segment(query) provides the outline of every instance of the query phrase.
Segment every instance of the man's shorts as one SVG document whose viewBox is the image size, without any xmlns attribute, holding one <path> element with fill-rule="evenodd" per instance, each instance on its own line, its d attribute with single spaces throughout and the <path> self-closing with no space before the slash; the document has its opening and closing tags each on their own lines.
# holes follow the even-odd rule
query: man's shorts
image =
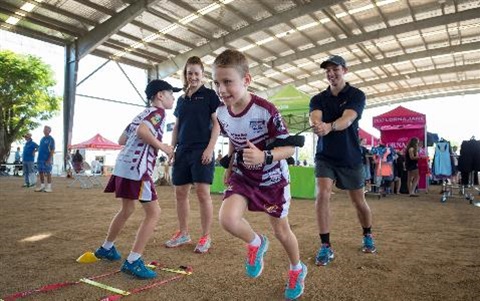
<svg viewBox="0 0 480 301">
<path fill-rule="evenodd" d="M 215 161 L 212 154 L 212 161 L 207 165 L 203 165 L 201 161 L 204 149 L 177 149 L 173 166 L 172 175 L 172 183 L 177 186 L 195 183 L 201 183 L 212 184 L 215 167 Z"/>
<path fill-rule="evenodd" d="M 365 183 L 363 164 L 359 163 L 356 167 L 343 167 L 335 166 L 330 163 L 326 161 L 317 159 L 315 162 L 315 176 L 318 178 L 329 178 L 336 181 L 336 187 L 343 190 L 354 190 L 363 188 Z"/>
<path fill-rule="evenodd" d="M 39 173 L 42 173 L 51 174 L 52 170 L 52 164 L 45 161 L 37 161 L 37 169 Z"/>
<path fill-rule="evenodd" d="M 132 180 L 112 175 L 109 180 L 104 192 L 109 193 L 115 192 L 115 196 L 118 198 L 122 198 L 134 200 L 138 200 L 142 202 L 148 202 L 157 200 L 157 195 L 154 183 L 153 183 L 152 179 L 142 180 Z"/>
<path fill-rule="evenodd" d="M 288 215 L 291 198 L 290 189 L 290 184 L 282 188 L 274 187 L 264 187 L 254 186 L 245 182 L 239 174 L 232 174 L 228 182 L 228 186 L 224 193 L 224 200 L 234 194 L 241 195 L 247 199 L 249 211 L 259 211 L 264 212 L 276 218 L 282 218 Z"/>
</svg>

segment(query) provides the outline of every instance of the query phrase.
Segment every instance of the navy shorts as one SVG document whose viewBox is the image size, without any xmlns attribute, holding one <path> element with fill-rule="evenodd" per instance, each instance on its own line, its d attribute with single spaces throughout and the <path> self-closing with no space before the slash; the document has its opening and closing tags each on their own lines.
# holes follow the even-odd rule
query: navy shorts
<svg viewBox="0 0 480 301">
<path fill-rule="evenodd" d="M 354 167 L 343 167 L 335 166 L 325 161 L 316 159 L 315 164 L 315 176 L 318 178 L 329 178 L 336 181 L 336 185 L 339 189 L 346 190 L 353 190 L 360 189 L 364 187 L 365 180 L 363 164 L 361 163 Z"/>
<path fill-rule="evenodd" d="M 175 153 L 175 157 L 172 172 L 172 183 L 177 186 L 195 183 L 199 183 L 212 184 L 215 167 L 215 161 L 212 154 L 212 161 L 207 165 L 203 165 L 201 160 L 204 149 L 178 149 Z"/>
</svg>

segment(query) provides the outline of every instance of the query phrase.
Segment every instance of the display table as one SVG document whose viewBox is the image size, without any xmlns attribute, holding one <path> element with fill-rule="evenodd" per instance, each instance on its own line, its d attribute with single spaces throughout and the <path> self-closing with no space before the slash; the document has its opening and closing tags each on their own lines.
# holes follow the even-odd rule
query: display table
<svg viewBox="0 0 480 301">
<path fill-rule="evenodd" d="M 315 187 L 316 181 L 315 183 L 314 168 L 312 167 L 289 166 L 290 177 L 291 181 L 291 196 L 294 198 L 315 199 L 316 192 Z M 223 182 L 223 178 L 225 169 L 222 167 L 216 167 L 215 170 L 213 182 L 211 186 L 211 193 L 223 193 L 225 186 Z"/>
</svg>

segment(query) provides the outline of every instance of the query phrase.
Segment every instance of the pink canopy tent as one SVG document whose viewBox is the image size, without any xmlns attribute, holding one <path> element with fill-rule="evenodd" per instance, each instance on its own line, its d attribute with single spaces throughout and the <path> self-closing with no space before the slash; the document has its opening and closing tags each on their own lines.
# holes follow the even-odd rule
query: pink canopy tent
<svg viewBox="0 0 480 301">
<path fill-rule="evenodd" d="M 426 130 L 426 115 L 410 110 L 401 106 L 373 118 L 373 126 L 381 131 L 381 141 L 386 144 L 393 147 L 398 150 L 403 150 L 411 138 L 416 137 L 425 144 Z"/>
<path fill-rule="evenodd" d="M 369 146 L 374 146 L 379 144 L 380 140 L 380 139 L 374 136 L 361 128 L 359 128 L 358 132 L 360 140 L 361 139 L 366 139 L 366 145 Z"/>
<path fill-rule="evenodd" d="M 88 149 L 115 150 L 119 150 L 123 148 L 123 146 L 109 140 L 105 138 L 99 134 L 96 134 L 95 136 L 86 141 L 77 144 L 71 145 L 70 144 L 69 149 Z"/>
<path fill-rule="evenodd" d="M 416 137 L 426 146 L 426 115 L 399 106 L 399 107 L 373 118 L 373 126 L 381 131 L 381 142 L 398 150 L 404 150 L 411 138 Z M 418 188 L 421 189 L 426 189 L 428 186 L 427 176 L 428 170 L 428 157 L 427 150 L 425 147 L 425 155 L 418 162 L 420 177 Z"/>
</svg>

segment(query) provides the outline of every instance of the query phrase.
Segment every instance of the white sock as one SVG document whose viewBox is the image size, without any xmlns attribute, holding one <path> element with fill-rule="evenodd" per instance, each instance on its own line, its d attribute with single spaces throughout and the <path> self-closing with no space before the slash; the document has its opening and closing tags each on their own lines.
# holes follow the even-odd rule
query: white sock
<svg viewBox="0 0 480 301">
<path fill-rule="evenodd" d="M 255 233 L 255 238 L 248 244 L 251 246 L 255 247 L 259 247 L 261 244 L 261 239 L 259 235 Z"/>
<path fill-rule="evenodd" d="M 295 271 L 301 270 L 302 268 L 301 262 L 300 261 L 295 265 L 290 264 L 290 270 Z"/>
<path fill-rule="evenodd" d="M 134 252 L 130 252 L 129 256 L 127 257 L 127 261 L 130 263 L 132 263 L 137 260 L 141 257 L 141 254 Z"/>
<path fill-rule="evenodd" d="M 45 188 L 45 184 L 43 183 L 41 183 L 40 188 L 43 188 L 41 189 Z"/>
<path fill-rule="evenodd" d="M 51 189 L 51 184 L 49 183 L 46 185 L 47 189 Z"/>
<path fill-rule="evenodd" d="M 103 245 L 102 246 L 104 249 L 109 250 L 113 247 L 114 243 L 115 242 L 108 241 L 104 241 Z"/>
</svg>

